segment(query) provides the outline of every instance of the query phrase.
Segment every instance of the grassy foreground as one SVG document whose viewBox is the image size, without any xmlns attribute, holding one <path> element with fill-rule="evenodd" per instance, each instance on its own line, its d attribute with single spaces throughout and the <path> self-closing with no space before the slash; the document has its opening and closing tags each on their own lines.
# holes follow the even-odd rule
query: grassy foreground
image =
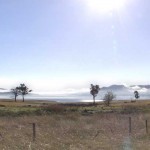
<svg viewBox="0 0 150 150">
<path fill-rule="evenodd" d="M 146 132 L 145 124 L 145 120 L 148 120 L 148 127 L 150 133 L 150 101 L 139 101 L 135 102 L 125 101 L 116 101 L 112 103 L 110 107 L 103 106 L 103 103 L 98 103 L 95 107 L 89 103 L 63 104 L 58 104 L 54 102 L 33 101 L 19 102 L 15 103 L 8 100 L 2 100 L 0 103 L 0 149 L 7 150 L 64 150 L 124 150 L 128 149 L 139 150 L 149 150 L 150 144 L 150 134 Z M 33 141 L 33 136 L 32 123 L 36 123 L 36 138 L 34 143 Z M 133 118 L 132 119 L 132 126 L 131 135 L 129 135 L 129 117 Z"/>
</svg>

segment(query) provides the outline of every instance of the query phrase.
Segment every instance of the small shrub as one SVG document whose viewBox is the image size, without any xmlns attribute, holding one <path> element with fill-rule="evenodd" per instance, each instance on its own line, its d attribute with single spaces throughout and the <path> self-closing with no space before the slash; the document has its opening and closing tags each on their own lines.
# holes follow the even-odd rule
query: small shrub
<svg viewBox="0 0 150 150">
<path fill-rule="evenodd" d="M 132 113 L 136 113 L 140 110 L 135 106 L 127 105 L 123 106 L 122 107 L 122 112 L 125 113 L 129 114 Z"/>
<path fill-rule="evenodd" d="M 104 100 L 104 104 L 107 106 L 109 106 L 111 101 L 115 98 L 116 98 L 116 95 L 112 94 L 114 93 L 110 91 L 108 91 L 105 95 L 103 99 Z"/>
<path fill-rule="evenodd" d="M 46 112 L 55 112 L 56 113 L 63 112 L 67 109 L 64 108 L 66 107 L 61 105 L 55 104 L 54 105 L 50 105 L 46 107 L 42 107 L 44 108 L 42 110 Z"/>
<path fill-rule="evenodd" d="M 131 100 L 131 103 L 135 103 L 137 101 L 135 100 Z"/>
</svg>

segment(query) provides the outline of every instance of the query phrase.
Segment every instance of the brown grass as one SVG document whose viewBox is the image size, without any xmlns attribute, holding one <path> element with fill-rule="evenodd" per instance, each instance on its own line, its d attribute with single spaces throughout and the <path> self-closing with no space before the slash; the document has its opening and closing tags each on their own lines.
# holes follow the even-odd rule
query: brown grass
<svg viewBox="0 0 150 150">
<path fill-rule="evenodd" d="M 90 104 L 61 104 L 46 102 L 36 101 L 26 101 L 25 103 L 19 102 L 1 101 L 0 104 L 0 150 L 57 150 L 123 150 L 127 149 L 140 150 L 149 150 L 150 144 L 150 134 L 146 134 L 145 124 L 145 120 L 148 120 L 148 127 L 150 133 L 150 110 L 149 112 L 150 101 L 140 101 L 132 103 L 129 101 L 113 102 L 110 107 L 105 107 L 102 103 L 98 103 L 98 105 L 94 106 Z M 36 123 L 36 140 L 37 141 L 33 142 L 33 138 L 32 123 Z M 132 119 L 132 132 L 129 137 L 129 117 L 133 118 Z"/>
<path fill-rule="evenodd" d="M 117 114 L 95 114 L 88 116 L 84 116 L 78 113 L 73 113 L 67 114 L 57 114 L 41 116 L 33 116 L 11 117 L 1 117 L 0 126 L 0 149 L 13 150 L 22 150 L 26 149 L 45 150 L 96 150 L 100 149 L 105 150 L 118 150 L 122 149 L 126 144 L 126 139 L 129 138 L 128 129 L 128 119 L 129 115 Z M 138 150 L 148 150 L 150 146 L 150 134 L 147 135 L 145 131 L 145 119 L 150 120 L 150 114 L 136 114 L 130 115 L 132 118 L 132 123 L 131 146 L 132 148 Z M 36 129 L 37 133 L 35 142 L 32 141 L 32 122 L 36 123 Z"/>
</svg>

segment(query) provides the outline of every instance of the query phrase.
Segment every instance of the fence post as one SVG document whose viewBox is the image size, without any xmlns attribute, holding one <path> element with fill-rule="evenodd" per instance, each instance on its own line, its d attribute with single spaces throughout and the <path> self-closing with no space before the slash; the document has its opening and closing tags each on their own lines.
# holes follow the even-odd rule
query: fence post
<svg viewBox="0 0 150 150">
<path fill-rule="evenodd" d="M 129 117 L 129 136 L 131 133 L 131 117 Z"/>
<path fill-rule="evenodd" d="M 148 135 L 148 121 L 147 120 L 145 121 L 146 125 L 146 132 Z"/>
<path fill-rule="evenodd" d="M 36 137 L 36 127 L 35 123 L 31 124 L 33 125 L 33 143 L 35 141 Z"/>
</svg>

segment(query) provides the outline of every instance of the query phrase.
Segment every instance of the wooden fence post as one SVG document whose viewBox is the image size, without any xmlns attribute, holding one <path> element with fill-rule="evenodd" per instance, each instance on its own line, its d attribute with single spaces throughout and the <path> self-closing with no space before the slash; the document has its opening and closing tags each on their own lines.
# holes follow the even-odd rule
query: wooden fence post
<svg viewBox="0 0 150 150">
<path fill-rule="evenodd" d="M 131 133 L 131 117 L 129 117 L 129 136 Z"/>
<path fill-rule="evenodd" d="M 33 143 L 35 141 L 36 137 L 36 127 L 35 123 L 31 124 L 33 125 Z"/>
<path fill-rule="evenodd" d="M 147 120 L 145 121 L 146 125 L 146 132 L 148 135 L 148 121 Z"/>
</svg>

